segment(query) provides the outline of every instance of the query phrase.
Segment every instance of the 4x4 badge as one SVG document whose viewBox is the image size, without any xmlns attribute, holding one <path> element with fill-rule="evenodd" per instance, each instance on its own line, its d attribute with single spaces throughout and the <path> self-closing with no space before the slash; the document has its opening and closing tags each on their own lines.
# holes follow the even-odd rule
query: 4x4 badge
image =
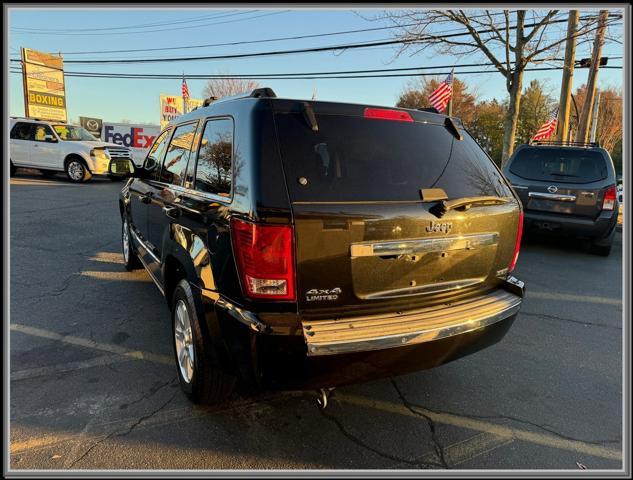
<svg viewBox="0 0 633 480">
<path fill-rule="evenodd" d="M 306 292 L 306 301 L 310 302 L 313 301 L 334 301 L 338 299 L 339 295 L 342 291 L 340 287 L 336 287 L 331 289 L 311 289 Z"/>
</svg>

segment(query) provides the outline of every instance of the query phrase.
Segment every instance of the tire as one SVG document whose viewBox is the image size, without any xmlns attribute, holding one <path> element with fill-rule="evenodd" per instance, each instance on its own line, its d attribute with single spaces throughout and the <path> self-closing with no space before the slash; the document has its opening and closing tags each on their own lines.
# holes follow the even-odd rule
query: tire
<svg viewBox="0 0 633 480">
<path fill-rule="evenodd" d="M 132 271 L 143 267 L 133 247 L 131 240 L 129 226 L 126 218 L 124 218 L 122 222 L 122 250 L 125 270 Z"/>
<path fill-rule="evenodd" d="M 44 176 L 49 177 L 54 175 L 59 172 L 52 170 L 40 169 L 40 173 Z"/>
<path fill-rule="evenodd" d="M 66 162 L 65 171 L 68 178 L 71 182 L 78 183 L 88 181 L 92 176 L 83 159 L 74 156 L 69 158 Z"/>
<path fill-rule="evenodd" d="M 10 176 L 13 177 L 15 175 L 17 168 L 12 162 L 11 160 L 10 163 Z"/>
<path fill-rule="evenodd" d="M 237 378 L 226 373 L 213 364 L 209 349 L 214 347 L 205 343 L 193 297 L 191 288 L 187 280 L 183 279 L 179 282 L 174 291 L 172 306 L 172 333 L 174 354 L 177 372 L 181 388 L 193 403 L 216 404 L 223 403 L 229 399 L 235 388 Z"/>
<path fill-rule="evenodd" d="M 592 244 L 590 248 L 590 250 L 592 254 L 605 257 L 609 256 L 612 248 L 612 244 L 606 245 L 600 245 Z"/>
<path fill-rule="evenodd" d="M 593 241 L 590 246 L 590 252 L 595 255 L 606 257 L 609 256 L 611 251 L 613 242 L 615 237 L 615 233 L 616 227 L 614 226 L 610 233 L 605 237 L 601 239 Z"/>
</svg>

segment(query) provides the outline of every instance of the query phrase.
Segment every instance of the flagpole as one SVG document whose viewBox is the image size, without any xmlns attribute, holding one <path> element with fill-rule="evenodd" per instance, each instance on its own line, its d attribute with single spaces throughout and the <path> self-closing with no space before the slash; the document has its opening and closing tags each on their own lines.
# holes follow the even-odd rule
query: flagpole
<svg viewBox="0 0 633 480">
<path fill-rule="evenodd" d="M 451 85 L 451 96 L 450 96 L 448 105 L 447 114 L 450 118 L 452 116 L 453 104 L 453 94 L 452 90 L 455 83 L 454 72 L 454 67 L 451 71 L 452 80 Z"/>
<path fill-rule="evenodd" d="M 181 85 L 181 94 L 183 102 L 183 114 L 186 114 L 187 112 L 187 104 L 186 100 L 184 96 L 182 87 L 184 86 L 185 77 L 184 74 L 184 69 L 183 71 L 183 82 Z"/>
</svg>

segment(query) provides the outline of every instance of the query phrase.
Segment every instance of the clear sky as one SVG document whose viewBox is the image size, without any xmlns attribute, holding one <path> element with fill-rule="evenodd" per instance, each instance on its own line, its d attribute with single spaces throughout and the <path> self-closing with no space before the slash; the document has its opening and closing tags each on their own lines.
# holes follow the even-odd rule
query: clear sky
<svg viewBox="0 0 633 480">
<path fill-rule="evenodd" d="M 255 8 L 115 8 L 105 9 L 83 8 L 48 9 L 40 8 L 13 8 L 9 10 L 9 55 L 18 58 L 20 46 L 51 53 L 63 52 L 64 60 L 104 58 L 135 58 L 216 55 L 291 49 L 391 39 L 393 30 L 357 33 L 327 37 L 233 46 L 212 47 L 168 51 L 76 55 L 69 52 L 154 48 L 231 42 L 323 33 L 386 26 L 386 21 L 369 21 L 363 18 L 378 15 L 380 10 L 325 9 L 305 8 L 291 10 L 267 8 L 252 12 Z M 65 64 L 65 71 L 171 74 L 272 73 L 394 68 L 473 63 L 485 61 L 481 55 L 469 55 L 459 58 L 438 54 L 430 50 L 410 56 L 408 52 L 396 58 L 396 48 L 387 46 L 352 50 L 242 59 L 126 65 L 108 64 L 95 65 Z M 180 95 L 181 80 L 149 80 L 82 78 L 65 77 L 69 120 L 76 121 L 80 115 L 96 117 L 115 122 L 125 119 L 135 122 L 159 123 L 159 93 Z M 315 88 L 319 100 L 343 101 L 393 106 L 410 77 L 364 79 L 260 80 L 260 85 L 272 87 L 279 97 L 310 99 Z M 493 69 L 490 73 L 460 77 L 483 98 L 506 98 L 505 78 Z M 10 115 L 23 115 L 24 109 L 21 75 L 10 74 Z M 535 77 L 543 81 L 557 99 L 562 71 L 526 72 L 524 85 Z M 623 56 L 623 26 L 611 28 L 602 56 Z M 599 88 L 623 86 L 623 70 L 602 70 L 599 75 Z M 187 79 L 191 97 L 201 97 L 206 80 Z M 586 82 L 588 69 L 577 69 L 574 78 L 574 88 Z M 591 43 L 578 46 L 577 58 L 590 57 Z M 456 31 L 455 24 L 439 24 L 435 31 Z M 621 59 L 609 61 L 609 65 L 623 65 Z M 119 28 L 148 24 L 153 26 L 131 28 Z M 59 31 L 55 33 L 42 33 L 52 29 Z M 113 26 L 118 30 L 103 30 Z"/>
</svg>

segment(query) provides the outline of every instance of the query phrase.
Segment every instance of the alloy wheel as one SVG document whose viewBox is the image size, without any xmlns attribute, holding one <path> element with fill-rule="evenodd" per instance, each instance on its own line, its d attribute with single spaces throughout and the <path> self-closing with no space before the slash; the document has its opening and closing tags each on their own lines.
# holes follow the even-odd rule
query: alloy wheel
<svg viewBox="0 0 633 480">
<path fill-rule="evenodd" d="M 194 371 L 194 347 L 193 343 L 191 322 L 187 306 L 183 299 L 179 299 L 175 308 L 175 320 L 174 331 L 176 351 L 180 372 L 183 379 L 186 383 L 191 383 Z"/>
</svg>

